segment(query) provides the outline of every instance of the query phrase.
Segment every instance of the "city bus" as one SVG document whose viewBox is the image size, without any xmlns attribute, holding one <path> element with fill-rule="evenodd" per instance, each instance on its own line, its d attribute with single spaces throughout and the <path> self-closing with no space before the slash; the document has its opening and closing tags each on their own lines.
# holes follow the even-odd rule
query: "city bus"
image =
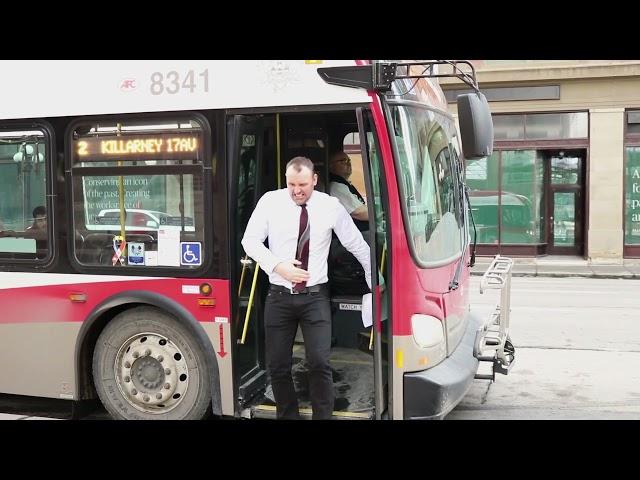
<svg viewBox="0 0 640 480">
<path fill-rule="evenodd" d="M 472 65 L 466 62 L 334 61 L 3 61 L 4 70 L 21 73 L 0 78 L 0 332 L 0 393 L 70 400 L 76 406 L 99 400 L 114 419 L 275 418 L 275 406 L 265 365 L 263 310 L 269 279 L 244 252 L 240 242 L 254 206 L 265 192 L 285 187 L 284 168 L 289 159 L 302 155 L 313 160 L 319 179 L 317 189 L 328 192 L 328 159 L 335 151 L 349 149 L 366 191 L 370 227 L 362 233 L 371 250 L 372 287 L 370 296 L 352 259 L 340 254 L 330 255 L 332 330 L 331 362 L 336 394 L 334 419 L 441 419 L 459 403 L 474 380 L 508 372 L 515 359 L 504 301 L 489 318 L 481 318 L 469 305 L 470 267 L 475 259 L 469 201 L 464 182 L 463 160 L 491 155 L 493 132 L 487 102 L 479 91 Z M 294 344 L 292 370 L 303 417 L 311 416 L 303 337 L 298 335 Z M 456 76 L 474 89 L 458 99 L 459 134 L 437 80 L 442 75 Z M 497 286 L 508 299 L 510 260 L 497 257 L 482 281 L 490 288 Z M 490 375 L 478 373 L 479 362 L 489 362 Z"/>
</svg>

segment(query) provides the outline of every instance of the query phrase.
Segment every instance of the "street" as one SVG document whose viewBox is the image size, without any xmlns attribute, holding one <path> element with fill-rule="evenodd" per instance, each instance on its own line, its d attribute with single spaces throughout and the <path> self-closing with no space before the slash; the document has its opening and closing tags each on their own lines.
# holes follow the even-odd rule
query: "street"
<svg viewBox="0 0 640 480">
<path fill-rule="evenodd" d="M 640 419 L 640 282 L 636 280 L 573 278 L 546 278 L 514 277 L 512 281 L 511 318 L 511 338 L 516 348 L 516 361 L 508 376 L 497 375 L 495 383 L 484 380 L 476 380 L 465 398 L 446 419 Z M 487 314 L 498 299 L 496 290 L 480 295 L 478 291 L 479 277 L 473 277 L 472 302 Z"/>
<path fill-rule="evenodd" d="M 497 375 L 495 383 L 477 379 L 462 402 L 447 416 L 447 420 L 466 419 L 640 419 L 640 287 L 640 281 L 616 279 L 513 277 L 512 282 L 511 338 L 516 348 L 516 361 L 508 376 Z M 71 402 L 56 400 L 0 395 L 0 419 L 71 418 Z M 498 300 L 498 291 L 492 290 L 480 296 L 478 289 L 480 277 L 472 277 L 471 303 L 485 318 Z M 97 407 L 86 411 L 80 418 L 93 419 L 109 418 L 103 408 Z M 481 372 L 487 372 L 488 364 L 481 364 Z"/>
</svg>

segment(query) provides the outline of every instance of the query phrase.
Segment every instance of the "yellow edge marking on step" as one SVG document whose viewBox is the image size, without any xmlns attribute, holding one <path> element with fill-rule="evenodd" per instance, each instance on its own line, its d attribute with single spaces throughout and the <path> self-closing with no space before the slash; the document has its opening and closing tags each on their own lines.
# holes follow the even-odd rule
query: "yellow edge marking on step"
<svg viewBox="0 0 640 480">
<path fill-rule="evenodd" d="M 368 365 L 372 365 L 373 361 L 368 362 L 362 361 L 349 360 L 337 359 L 330 359 L 330 363 L 344 363 L 349 364 Z"/>
<path fill-rule="evenodd" d="M 342 417 L 365 418 L 370 418 L 369 414 L 365 413 L 357 412 L 351 412 L 333 411 L 332 416 Z M 270 411 L 275 412 L 277 407 L 270 405 L 261 405 L 263 404 L 253 407 L 257 410 Z M 312 409 L 308 408 L 299 408 L 299 413 L 312 415 Z"/>
<path fill-rule="evenodd" d="M 403 350 L 399 349 L 396 352 L 396 366 L 399 368 L 403 368 L 404 360 L 404 354 Z"/>
</svg>

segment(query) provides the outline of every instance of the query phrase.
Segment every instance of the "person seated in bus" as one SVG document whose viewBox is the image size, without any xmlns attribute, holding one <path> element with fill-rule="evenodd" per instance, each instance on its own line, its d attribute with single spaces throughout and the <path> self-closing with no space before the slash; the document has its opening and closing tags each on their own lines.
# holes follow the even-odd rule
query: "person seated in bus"
<svg viewBox="0 0 640 480">
<path fill-rule="evenodd" d="M 42 205 L 34 208 L 32 214 L 34 219 L 31 225 L 25 231 L 25 235 L 29 237 L 34 238 L 37 240 L 42 240 L 46 239 L 47 235 L 47 221 L 46 208 Z"/>
<path fill-rule="evenodd" d="M 336 197 L 342 204 L 353 219 L 359 230 L 364 231 L 368 229 L 368 211 L 366 203 L 362 196 L 349 180 L 352 173 L 351 159 L 344 151 L 338 151 L 331 156 L 329 164 L 330 176 L 330 195 Z"/>
</svg>

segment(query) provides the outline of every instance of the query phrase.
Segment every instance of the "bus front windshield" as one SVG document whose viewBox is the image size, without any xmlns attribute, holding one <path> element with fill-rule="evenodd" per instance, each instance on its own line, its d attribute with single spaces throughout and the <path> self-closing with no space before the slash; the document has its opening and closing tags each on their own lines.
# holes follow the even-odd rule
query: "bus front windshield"
<svg viewBox="0 0 640 480">
<path fill-rule="evenodd" d="M 390 104 L 391 122 L 393 130 L 392 135 L 395 145 L 400 189 L 407 234 L 416 262 L 422 266 L 434 266 L 452 261 L 461 254 L 464 235 L 464 225 L 460 209 L 460 185 L 456 173 L 457 151 L 453 119 L 443 114 L 420 106 L 404 102 L 400 104 Z"/>
</svg>

